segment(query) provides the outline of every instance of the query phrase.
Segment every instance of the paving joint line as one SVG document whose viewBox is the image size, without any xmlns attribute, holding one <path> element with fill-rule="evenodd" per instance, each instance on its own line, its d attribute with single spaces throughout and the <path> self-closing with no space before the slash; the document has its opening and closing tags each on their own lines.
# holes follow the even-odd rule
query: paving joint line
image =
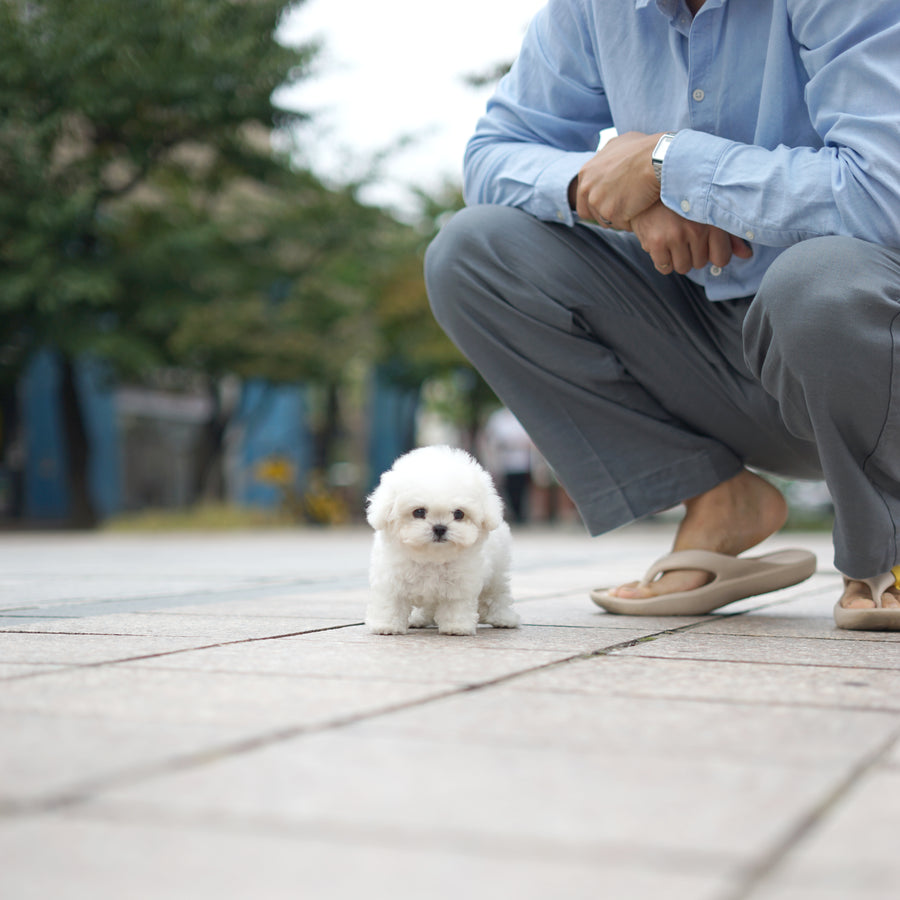
<svg viewBox="0 0 900 900">
<path fill-rule="evenodd" d="M 229 646 L 281 639 L 360 626 L 363 622 L 352 622 L 343 624 L 307 629 L 297 632 L 240 639 L 175 649 L 129 657 L 91 662 L 61 664 L 51 671 L 25 673 L 4 678 L 3 681 L 21 680 L 30 678 L 43 677 L 64 670 L 99 668 L 124 664 Z M 26 631 L 17 633 L 44 635 L 57 635 L 61 632 L 38 632 Z M 84 633 L 63 633 L 81 637 Z M 132 635 L 107 635 L 111 637 L 126 637 Z"/>
<path fill-rule="evenodd" d="M 779 845 L 755 865 L 751 866 L 742 884 L 722 900 L 750 900 L 760 887 L 764 887 L 765 881 L 774 876 L 790 855 L 827 815 L 844 800 L 851 790 L 886 758 L 900 738 L 899 727 L 878 747 L 853 766 L 825 797 L 816 802 L 808 812 L 801 817 Z"/>
<path fill-rule="evenodd" d="M 99 793 L 164 776 L 197 768 L 207 763 L 227 757 L 238 756 L 304 736 L 338 730 L 408 709 L 420 707 L 452 697 L 485 690 L 542 671 L 578 662 L 612 655 L 617 651 L 668 635 L 691 630 L 705 624 L 705 620 L 655 632 L 638 638 L 618 642 L 592 651 L 586 651 L 493 678 L 487 681 L 463 685 L 440 691 L 428 696 L 342 717 L 315 725 L 296 725 L 139 767 L 69 789 L 50 797 L 0 803 L 0 817 L 39 814 L 78 806 L 88 802 Z M 84 668 L 100 667 L 218 647 L 300 635 L 311 632 L 299 632 L 295 634 L 245 639 L 118 660 L 86 664 Z M 326 631 L 352 627 L 363 623 L 350 623 L 316 630 Z M 895 733 L 879 754 L 879 759 L 888 751 L 897 737 Z M 746 900 L 746 894 L 741 894 L 727 900 Z"/>
<path fill-rule="evenodd" d="M 153 763 L 140 766 L 103 778 L 99 778 L 60 792 L 53 796 L 21 801 L 0 801 L 0 817 L 40 814 L 79 806 L 90 801 L 97 794 L 160 777 L 197 768 L 207 763 L 248 753 L 300 737 L 346 727 L 361 721 L 413 707 L 423 702 L 419 699 L 394 704 L 374 711 L 350 715 L 314 725 L 301 725 L 291 726 Z M 443 699 L 459 692 L 454 688 L 439 692 L 425 701 Z"/>
<path fill-rule="evenodd" d="M 674 850 L 668 845 L 650 845 L 636 850 L 633 844 L 606 842 L 601 846 L 589 840 L 573 843 L 545 837 L 537 838 L 474 834 L 470 830 L 435 826 L 424 832 L 417 827 L 346 822 L 338 819 L 318 819 L 314 822 L 300 822 L 261 815 L 237 818 L 219 813 L 193 813 L 182 814 L 179 823 L 187 827 L 236 835 L 262 832 L 272 836 L 289 836 L 301 839 L 321 839 L 333 844 L 355 847 L 362 843 L 372 847 L 394 849 L 398 844 L 419 850 L 442 851 L 450 844 L 467 855 L 490 859 L 519 861 L 523 858 L 562 862 L 580 862 L 595 866 L 599 860 L 623 862 L 641 868 L 664 861 L 666 868 L 688 872 L 705 871 L 713 863 L 721 863 L 723 857 L 700 850 Z M 131 821 L 127 812 L 114 808 L 104 807 L 79 812 L 80 818 L 103 822 L 124 823 Z M 142 822 L 161 827 L 170 827 L 171 817 L 160 811 L 143 809 Z"/>
<path fill-rule="evenodd" d="M 217 648 L 300 636 L 363 626 L 364 622 L 358 621 L 336 625 L 307 629 L 297 632 L 225 641 L 129 657 L 85 663 L 74 663 L 62 664 L 47 672 L 33 672 L 7 677 L 4 681 L 20 680 L 45 676 L 61 670 L 98 668 L 136 662 Z M 590 658 L 595 655 L 603 655 L 617 649 L 622 649 L 663 635 L 676 633 L 696 627 L 704 622 L 688 624 L 617 644 L 595 651 L 588 651 L 586 656 L 579 654 L 561 661 L 554 661 L 551 665 L 571 659 Z M 71 636 L 80 636 L 85 633 L 80 632 L 0 631 L 0 633 L 15 633 L 41 635 L 69 634 Z M 553 626 L 529 626 L 522 627 L 555 627 Z M 127 636 L 111 634 L 110 637 Z"/>
<path fill-rule="evenodd" d="M 762 662 L 758 659 L 727 659 L 704 656 L 659 656 L 648 653 L 633 658 L 639 658 L 672 661 L 737 664 L 750 665 L 767 665 L 776 666 L 839 669 L 845 669 L 850 671 L 885 672 L 897 671 L 892 667 L 883 667 L 858 664 L 854 665 L 835 663 L 783 662 L 768 661 Z M 652 640 L 652 637 L 634 640 L 633 645 Z"/>
<path fill-rule="evenodd" d="M 664 700 L 668 702 L 720 705 L 726 703 L 730 706 L 752 707 L 763 709 L 799 709 L 872 714 L 896 718 L 900 709 L 882 706 L 861 706 L 848 703 L 820 703 L 808 701 L 784 701 L 737 699 L 726 697 L 679 695 L 676 699 L 645 691 L 624 689 L 616 692 L 616 696 L 641 700 Z M 586 697 L 595 696 L 595 692 L 579 691 L 580 695 Z M 561 693 L 575 693 L 572 689 L 555 691 Z"/>
<path fill-rule="evenodd" d="M 593 651 L 584 652 L 477 683 L 460 685 L 428 696 L 342 717 L 316 725 L 301 725 L 289 727 L 136 768 L 63 791 L 53 796 L 17 802 L 9 801 L 0 803 L 0 818 L 21 815 L 34 815 L 78 806 L 88 802 L 97 794 L 113 789 L 196 768 L 214 760 L 241 755 L 303 736 L 341 729 L 366 721 L 453 697 L 484 690 L 533 673 L 583 660 L 607 655 L 611 652 L 640 642 L 643 638 L 618 643 Z M 131 659 L 88 664 L 84 667 L 89 668 L 182 653 L 189 650 L 178 650 Z M 210 647 L 276 639 L 267 637 L 215 644 Z M 334 630 L 351 626 L 343 625 L 326 630 Z M 700 623 L 690 623 L 685 629 Z"/>
</svg>

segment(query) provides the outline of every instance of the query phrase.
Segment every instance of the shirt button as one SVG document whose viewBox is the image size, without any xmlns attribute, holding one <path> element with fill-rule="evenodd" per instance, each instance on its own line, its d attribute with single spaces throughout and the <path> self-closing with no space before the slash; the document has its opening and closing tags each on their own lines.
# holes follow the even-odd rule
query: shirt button
<svg viewBox="0 0 900 900">
<path fill-rule="evenodd" d="M 689 200 L 685 199 L 680 202 L 680 207 L 682 211 L 686 213 L 690 211 L 691 207 Z"/>
<path fill-rule="evenodd" d="M 693 91 L 692 96 L 695 101 L 699 103 L 705 98 L 705 93 L 702 89 L 698 88 Z"/>
<path fill-rule="evenodd" d="M 564 221 L 565 219 L 565 215 L 562 211 L 558 211 L 556 215 L 557 219 L 560 221 Z"/>
<path fill-rule="evenodd" d="M 751 230 L 746 230 L 745 235 L 746 239 L 751 241 L 754 240 L 755 236 L 754 232 Z"/>
<path fill-rule="evenodd" d="M 718 266 L 714 265 L 710 267 L 710 274 L 715 277 L 719 276 L 722 272 L 722 268 Z"/>
</svg>

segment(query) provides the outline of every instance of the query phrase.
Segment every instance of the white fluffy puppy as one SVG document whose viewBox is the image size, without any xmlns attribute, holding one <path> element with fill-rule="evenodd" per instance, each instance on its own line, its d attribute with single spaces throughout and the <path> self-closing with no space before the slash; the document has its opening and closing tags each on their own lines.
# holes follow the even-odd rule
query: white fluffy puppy
<svg viewBox="0 0 900 900">
<path fill-rule="evenodd" d="M 520 618 L 512 609 L 509 587 L 510 531 L 502 516 L 502 503 L 487 472 L 467 452 L 445 446 L 429 446 L 412 451 L 397 460 L 368 499 L 367 518 L 375 533 L 370 570 L 371 597 L 365 622 L 372 633 L 403 634 L 410 628 L 436 624 L 442 634 L 473 635 L 479 622 L 502 628 L 517 628 Z"/>
</svg>

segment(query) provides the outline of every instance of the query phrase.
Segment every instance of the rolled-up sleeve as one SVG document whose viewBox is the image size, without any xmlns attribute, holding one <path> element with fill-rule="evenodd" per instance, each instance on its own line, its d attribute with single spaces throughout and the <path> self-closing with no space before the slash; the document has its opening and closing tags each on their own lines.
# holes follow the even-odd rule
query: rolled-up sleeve
<svg viewBox="0 0 900 900">
<path fill-rule="evenodd" d="M 520 207 L 540 218 L 571 223 L 573 219 L 567 196 L 568 183 L 597 150 L 600 131 L 613 123 L 590 41 L 592 32 L 584 3 L 553 0 L 534 17 L 513 68 L 501 81 L 466 148 L 464 163 L 464 192 L 467 204 L 493 203 Z"/>
</svg>

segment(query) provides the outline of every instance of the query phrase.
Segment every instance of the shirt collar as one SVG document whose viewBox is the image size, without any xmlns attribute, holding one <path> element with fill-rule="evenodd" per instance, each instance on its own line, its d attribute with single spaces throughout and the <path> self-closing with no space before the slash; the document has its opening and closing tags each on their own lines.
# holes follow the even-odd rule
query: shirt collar
<svg viewBox="0 0 900 900">
<path fill-rule="evenodd" d="M 651 5 L 652 4 L 657 6 L 661 13 L 670 17 L 674 17 L 678 9 L 678 0 L 636 0 L 636 8 L 640 9 Z"/>
<path fill-rule="evenodd" d="M 678 7 L 678 0 L 635 0 L 635 5 L 638 9 L 648 7 L 651 3 L 655 3 L 662 12 L 669 15 L 674 15 Z M 707 4 L 712 7 L 725 5 L 728 0 L 707 0 Z"/>
</svg>

